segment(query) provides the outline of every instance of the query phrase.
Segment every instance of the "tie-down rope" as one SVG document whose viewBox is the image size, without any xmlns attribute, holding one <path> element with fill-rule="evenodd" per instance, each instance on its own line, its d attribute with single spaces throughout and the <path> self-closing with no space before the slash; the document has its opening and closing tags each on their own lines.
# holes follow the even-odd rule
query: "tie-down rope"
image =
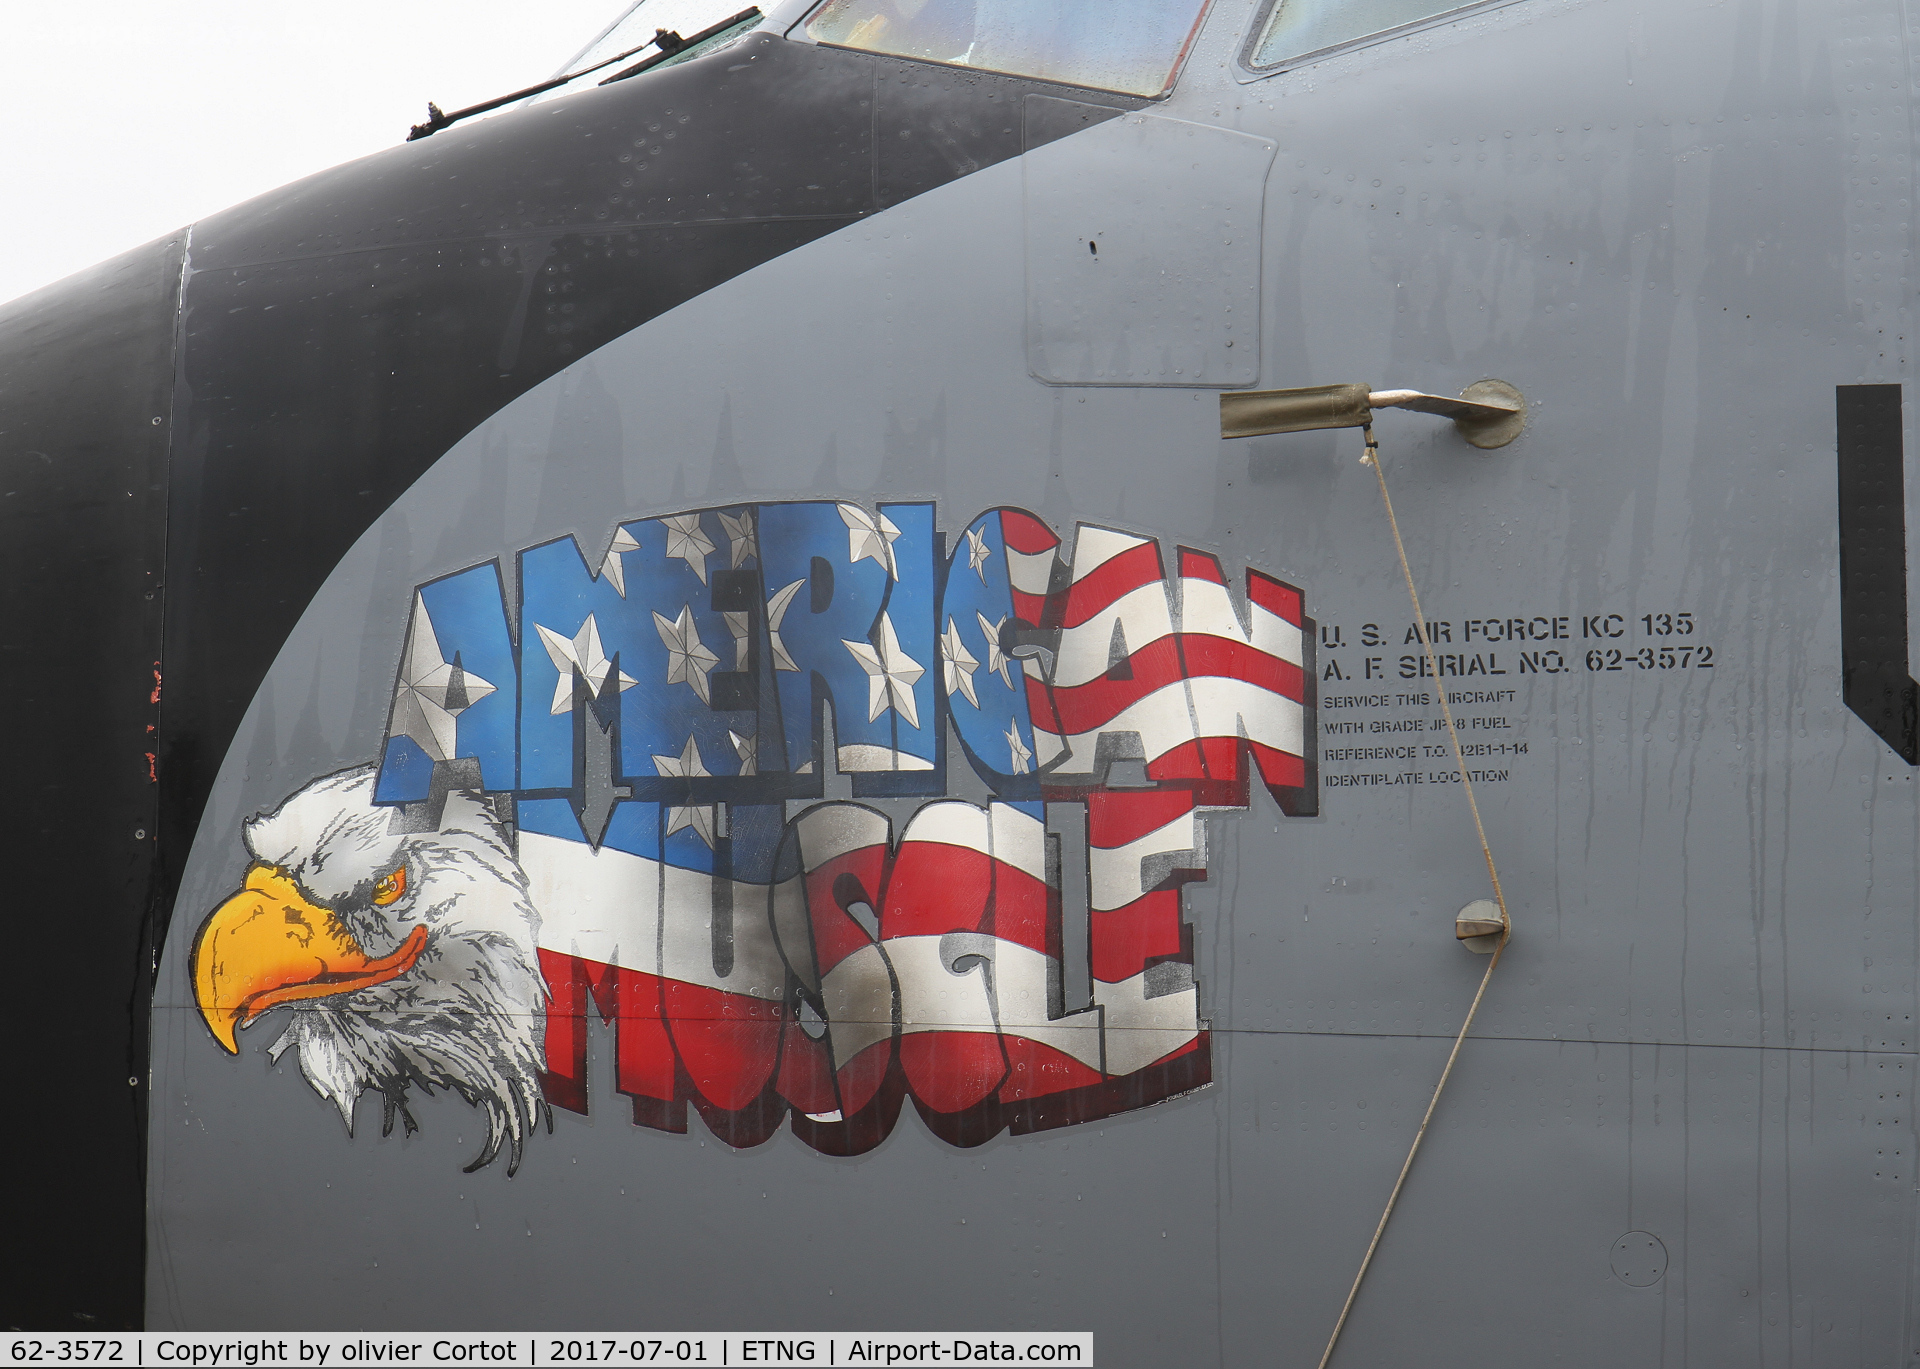
<svg viewBox="0 0 1920 1369">
<path fill-rule="evenodd" d="M 1501 917 L 1502 930 L 1423 1117 L 1319 1363 L 1319 1369 L 1326 1369 L 1405 1183 L 1491 979 L 1511 936 L 1512 926 L 1493 855 L 1490 850 L 1445 689 L 1434 656 L 1429 633 L 1394 512 L 1371 426 L 1364 427 L 1366 450 L 1361 462 L 1372 467 L 1379 481 L 1380 490 L 1431 676 L 1436 684 L 1446 725 Z"/>
</svg>

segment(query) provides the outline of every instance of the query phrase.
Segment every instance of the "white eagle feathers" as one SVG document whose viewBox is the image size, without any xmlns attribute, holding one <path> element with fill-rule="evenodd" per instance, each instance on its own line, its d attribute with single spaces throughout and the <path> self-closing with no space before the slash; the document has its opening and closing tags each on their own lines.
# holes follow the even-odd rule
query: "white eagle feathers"
<svg viewBox="0 0 1920 1369">
<path fill-rule="evenodd" d="M 467 1169 L 478 1169 L 507 1148 L 509 1175 L 517 1168 L 526 1134 L 545 1109 L 540 1083 L 546 992 L 534 947 L 539 920 L 507 831 L 485 802 L 470 793 L 449 792 L 436 830 L 409 832 L 396 808 L 373 805 L 375 767 L 363 766 L 320 778 L 244 826 L 244 842 L 255 861 L 285 874 L 372 956 L 393 952 L 417 926 L 427 929 L 424 947 L 406 972 L 383 983 L 288 1004 L 292 1019 L 269 1053 L 276 1061 L 291 1047 L 311 1087 L 337 1105 L 351 1132 L 356 1099 L 369 1089 L 383 1096 L 387 1131 L 398 1111 L 410 1132 L 416 1128 L 405 1102 L 408 1087 L 451 1090 L 484 1113 L 489 1129 L 484 1149 Z M 372 890 L 397 869 L 404 892 L 384 907 L 376 903 Z"/>
</svg>

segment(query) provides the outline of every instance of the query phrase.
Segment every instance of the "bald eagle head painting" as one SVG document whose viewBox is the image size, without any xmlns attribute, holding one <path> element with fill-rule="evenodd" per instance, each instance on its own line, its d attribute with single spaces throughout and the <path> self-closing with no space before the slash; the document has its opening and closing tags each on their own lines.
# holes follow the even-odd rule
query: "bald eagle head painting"
<svg viewBox="0 0 1920 1369">
<path fill-rule="evenodd" d="M 533 1121 L 542 1111 L 540 1068 L 546 992 L 534 948 L 539 920 L 506 830 L 485 801 L 470 793 L 448 793 L 436 825 L 420 823 L 408 811 L 374 805 L 375 767 L 363 766 L 320 778 L 244 826 L 244 841 L 253 862 L 240 889 L 205 921 L 191 956 L 196 998 L 215 1039 L 237 1054 L 236 1032 L 278 1007 L 289 1008 L 287 1027 L 269 1053 L 275 1061 L 291 1048 L 310 1086 L 338 1107 L 351 1133 L 355 1103 L 367 1090 L 382 1095 L 387 1131 L 397 1115 L 414 1131 L 406 1100 L 409 1088 L 451 1090 L 484 1113 L 488 1138 L 469 1170 L 487 1165 L 505 1148 L 512 1174 Z"/>
</svg>

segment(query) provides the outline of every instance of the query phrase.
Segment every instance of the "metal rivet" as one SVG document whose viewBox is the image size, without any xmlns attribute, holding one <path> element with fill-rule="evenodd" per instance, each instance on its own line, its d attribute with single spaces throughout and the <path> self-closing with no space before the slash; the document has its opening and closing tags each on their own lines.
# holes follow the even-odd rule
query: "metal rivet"
<svg viewBox="0 0 1920 1369">
<path fill-rule="evenodd" d="M 145 828 L 137 828 L 134 834 L 135 840 L 144 840 L 147 834 Z"/>
</svg>

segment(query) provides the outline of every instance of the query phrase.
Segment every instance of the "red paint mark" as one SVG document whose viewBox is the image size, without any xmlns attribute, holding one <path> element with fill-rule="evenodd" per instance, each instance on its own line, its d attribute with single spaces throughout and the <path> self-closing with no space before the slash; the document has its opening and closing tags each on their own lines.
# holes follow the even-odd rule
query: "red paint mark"
<svg viewBox="0 0 1920 1369">
<path fill-rule="evenodd" d="M 155 766 L 155 753 L 147 752 L 145 756 L 148 762 L 149 770 L 149 778 L 150 782 L 157 783 L 157 778 Z"/>
<path fill-rule="evenodd" d="M 153 665 L 154 688 L 150 697 L 150 702 L 157 705 L 161 699 L 161 692 L 162 676 L 159 667 L 160 662 L 155 661 Z"/>
<path fill-rule="evenodd" d="M 146 731 L 152 734 L 155 730 L 155 725 L 149 723 L 146 727 Z"/>
</svg>

